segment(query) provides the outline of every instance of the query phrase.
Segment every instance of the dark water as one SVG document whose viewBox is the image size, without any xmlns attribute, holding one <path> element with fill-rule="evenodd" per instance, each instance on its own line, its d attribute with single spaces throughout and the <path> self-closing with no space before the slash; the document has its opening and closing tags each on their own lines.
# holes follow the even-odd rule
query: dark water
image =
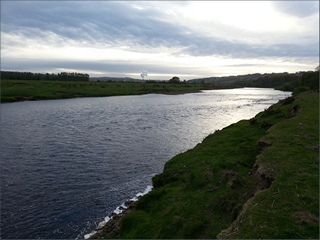
<svg viewBox="0 0 320 240">
<path fill-rule="evenodd" d="M 100 98 L 85 98 L 1 104 L 1 218 L 1 238 L 30 239 L 65 239 L 81 237 L 95 228 L 96 224 L 111 212 L 119 205 L 150 185 L 152 176 L 162 171 L 165 162 L 177 154 L 193 147 L 209 134 L 241 119 L 249 119 L 272 104 L 291 94 L 269 89 L 235 89 L 227 90 L 206 91 L 199 93 L 173 96 L 149 94 L 150 95 Z"/>
</svg>

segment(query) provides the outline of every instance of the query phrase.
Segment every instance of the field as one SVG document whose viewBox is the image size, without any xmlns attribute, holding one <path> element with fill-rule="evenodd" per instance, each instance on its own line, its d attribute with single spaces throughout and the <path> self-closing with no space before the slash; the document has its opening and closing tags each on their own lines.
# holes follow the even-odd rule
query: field
<svg viewBox="0 0 320 240">
<path fill-rule="evenodd" d="M 1 102 L 10 102 L 30 100 L 35 100 L 58 99 L 80 97 L 98 97 L 122 95 L 135 95 L 152 93 L 173 94 L 195 92 L 206 89 L 212 89 L 214 88 L 212 84 L 193 84 L 181 83 L 177 84 L 165 83 L 149 83 L 117 82 L 101 82 L 53 81 L 27 80 L 1 80 Z"/>
<path fill-rule="evenodd" d="M 140 199 L 133 211 L 124 216 L 121 222 L 120 227 L 106 233 L 104 237 L 115 238 L 132 238 L 136 239 L 153 238 L 221 238 L 242 239 L 246 238 L 255 239 L 292 239 L 319 238 L 319 92 L 307 92 L 281 101 L 262 112 L 250 120 L 243 120 L 209 136 L 194 148 L 184 153 L 178 155 L 166 163 L 163 173 L 157 175 L 153 178 L 154 190 Z"/>
</svg>

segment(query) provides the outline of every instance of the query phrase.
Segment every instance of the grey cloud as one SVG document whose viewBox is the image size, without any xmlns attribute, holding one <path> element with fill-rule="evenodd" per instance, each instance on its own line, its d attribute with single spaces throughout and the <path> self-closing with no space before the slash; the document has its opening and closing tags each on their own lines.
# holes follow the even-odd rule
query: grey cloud
<svg viewBox="0 0 320 240">
<path fill-rule="evenodd" d="M 226 41 L 219 40 L 210 38 L 200 37 L 195 39 L 189 40 L 188 48 L 185 50 L 192 55 L 204 56 L 213 55 L 222 55 L 232 57 L 246 58 L 257 57 L 285 57 L 283 56 L 291 57 L 298 56 L 302 57 L 306 57 L 310 56 L 317 57 L 319 52 L 319 45 L 316 43 L 312 45 L 284 44 L 263 45 L 261 44 L 248 44 Z"/>
<path fill-rule="evenodd" d="M 51 59 L 46 60 L 40 59 L 33 59 L 33 60 L 21 58 L 14 59 L 9 59 L 2 63 L 2 68 L 9 70 L 19 70 L 24 71 L 22 70 L 28 69 L 31 71 L 38 69 L 38 68 L 43 69 L 80 69 L 84 71 L 89 71 L 116 72 L 120 73 L 129 72 L 137 72 L 138 70 L 136 65 L 129 62 L 121 61 L 114 62 L 108 61 L 75 61 L 71 60 Z"/>
<path fill-rule="evenodd" d="M 314 14 L 318 12 L 319 10 L 319 2 L 317 1 L 273 1 L 272 3 L 277 10 L 286 14 L 291 15 L 298 17 L 306 17 Z"/>
<path fill-rule="evenodd" d="M 319 50 L 318 42 L 311 46 L 288 44 L 264 45 L 251 45 L 239 42 L 234 42 L 223 39 L 205 36 L 185 27 L 162 20 L 163 15 L 156 10 L 149 7 L 143 10 L 134 9 L 130 3 L 126 2 L 111 2 L 107 1 L 97 2 L 84 2 L 80 1 L 62 2 L 50 2 L 52 1 L 38 2 L 7 2 L 3 3 L 4 9 L 2 12 L 2 31 L 9 32 L 14 32 L 23 29 L 22 33 L 29 37 L 38 37 L 43 38 L 46 31 L 55 33 L 65 38 L 77 41 L 86 41 L 92 44 L 109 45 L 128 45 L 134 48 L 153 48 L 161 46 L 172 48 L 178 47 L 184 49 L 179 53 L 197 56 L 224 55 L 225 56 L 244 58 L 256 57 L 311 56 L 317 57 Z M 312 11 L 306 7 L 293 11 L 290 7 L 293 2 L 281 2 L 276 6 L 286 12 L 292 12 L 299 15 L 307 14 L 311 14 Z M 186 34 L 190 32 L 193 34 Z"/>
<path fill-rule="evenodd" d="M 90 61 L 82 60 L 84 61 L 62 60 L 54 60 L 50 59 L 46 60 L 40 59 L 33 59 L 31 62 L 30 59 L 23 59 L 8 59 L 2 63 L 2 70 L 41 72 L 39 69 L 44 69 L 44 71 L 52 71 L 55 69 L 79 69 L 76 71 L 89 72 L 102 72 L 107 73 L 111 76 L 122 76 L 128 73 L 136 73 L 136 77 L 140 79 L 140 74 L 143 69 L 147 69 L 150 76 L 161 73 L 170 74 L 186 74 L 192 70 L 193 72 L 197 69 L 187 69 L 184 67 L 180 67 L 172 66 L 172 67 L 150 64 L 126 61 Z"/>
<path fill-rule="evenodd" d="M 25 34 L 28 34 L 29 29 L 37 29 L 40 31 L 51 31 L 64 37 L 77 40 L 84 39 L 97 42 L 111 42 L 115 43 L 129 40 L 134 43 L 138 43 L 144 45 L 171 45 L 177 43 L 176 36 L 179 29 L 161 21 L 153 19 L 150 15 L 156 15 L 149 10 L 148 12 L 132 9 L 129 5 L 122 2 L 100 2 L 96 3 L 72 2 L 63 3 L 63 8 L 61 3 L 47 2 L 41 2 L 33 7 L 30 3 L 21 2 L 25 7 L 15 4 L 13 8 L 6 8 L 3 15 L 3 31 L 15 31 L 16 27 L 26 28 Z"/>
</svg>

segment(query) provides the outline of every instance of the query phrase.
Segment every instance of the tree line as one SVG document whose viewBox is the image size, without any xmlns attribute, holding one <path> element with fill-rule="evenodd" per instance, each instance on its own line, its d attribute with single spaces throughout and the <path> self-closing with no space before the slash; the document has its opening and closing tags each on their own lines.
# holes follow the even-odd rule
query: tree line
<svg viewBox="0 0 320 240">
<path fill-rule="evenodd" d="M 284 91 L 301 91 L 305 89 L 315 90 L 319 90 L 319 66 L 313 71 L 290 73 L 285 72 L 283 73 L 278 73 L 258 74 L 260 73 L 253 74 L 233 76 L 223 77 L 215 77 L 198 79 L 190 80 L 189 82 L 203 83 L 205 84 L 210 83 L 214 83 L 216 87 L 225 88 L 251 87 L 268 88 L 273 88 Z"/>
<path fill-rule="evenodd" d="M 67 81 L 89 81 L 89 76 L 88 74 L 73 72 L 63 72 L 56 74 L 50 73 L 52 74 L 46 73 L 47 74 L 39 73 L 26 72 L 8 71 L 1 71 L 1 79 L 12 80 L 46 80 Z"/>
<path fill-rule="evenodd" d="M 262 77 L 255 80 L 249 81 L 244 80 L 236 83 L 244 87 L 254 87 L 269 88 L 273 88 L 284 91 L 296 91 L 301 92 L 309 89 L 312 90 L 319 90 L 319 71 L 309 71 L 307 72 L 302 72 L 294 74 L 284 73 L 271 74 L 267 76 Z"/>
</svg>

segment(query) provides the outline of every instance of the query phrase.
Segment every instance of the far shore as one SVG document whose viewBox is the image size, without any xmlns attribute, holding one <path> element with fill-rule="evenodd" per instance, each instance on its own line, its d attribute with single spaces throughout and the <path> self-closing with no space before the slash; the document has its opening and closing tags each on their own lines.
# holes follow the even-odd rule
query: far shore
<svg viewBox="0 0 320 240">
<path fill-rule="evenodd" d="M 124 96 L 129 95 L 156 94 L 165 94 L 169 95 L 193 93 L 203 90 L 208 90 L 219 89 L 212 84 L 180 83 L 154 83 L 120 82 L 98 82 L 60 81 L 50 81 L 28 80 L 1 80 L 1 103 L 11 102 L 43 100 L 66 99 L 70 98 L 91 97 Z"/>
</svg>

